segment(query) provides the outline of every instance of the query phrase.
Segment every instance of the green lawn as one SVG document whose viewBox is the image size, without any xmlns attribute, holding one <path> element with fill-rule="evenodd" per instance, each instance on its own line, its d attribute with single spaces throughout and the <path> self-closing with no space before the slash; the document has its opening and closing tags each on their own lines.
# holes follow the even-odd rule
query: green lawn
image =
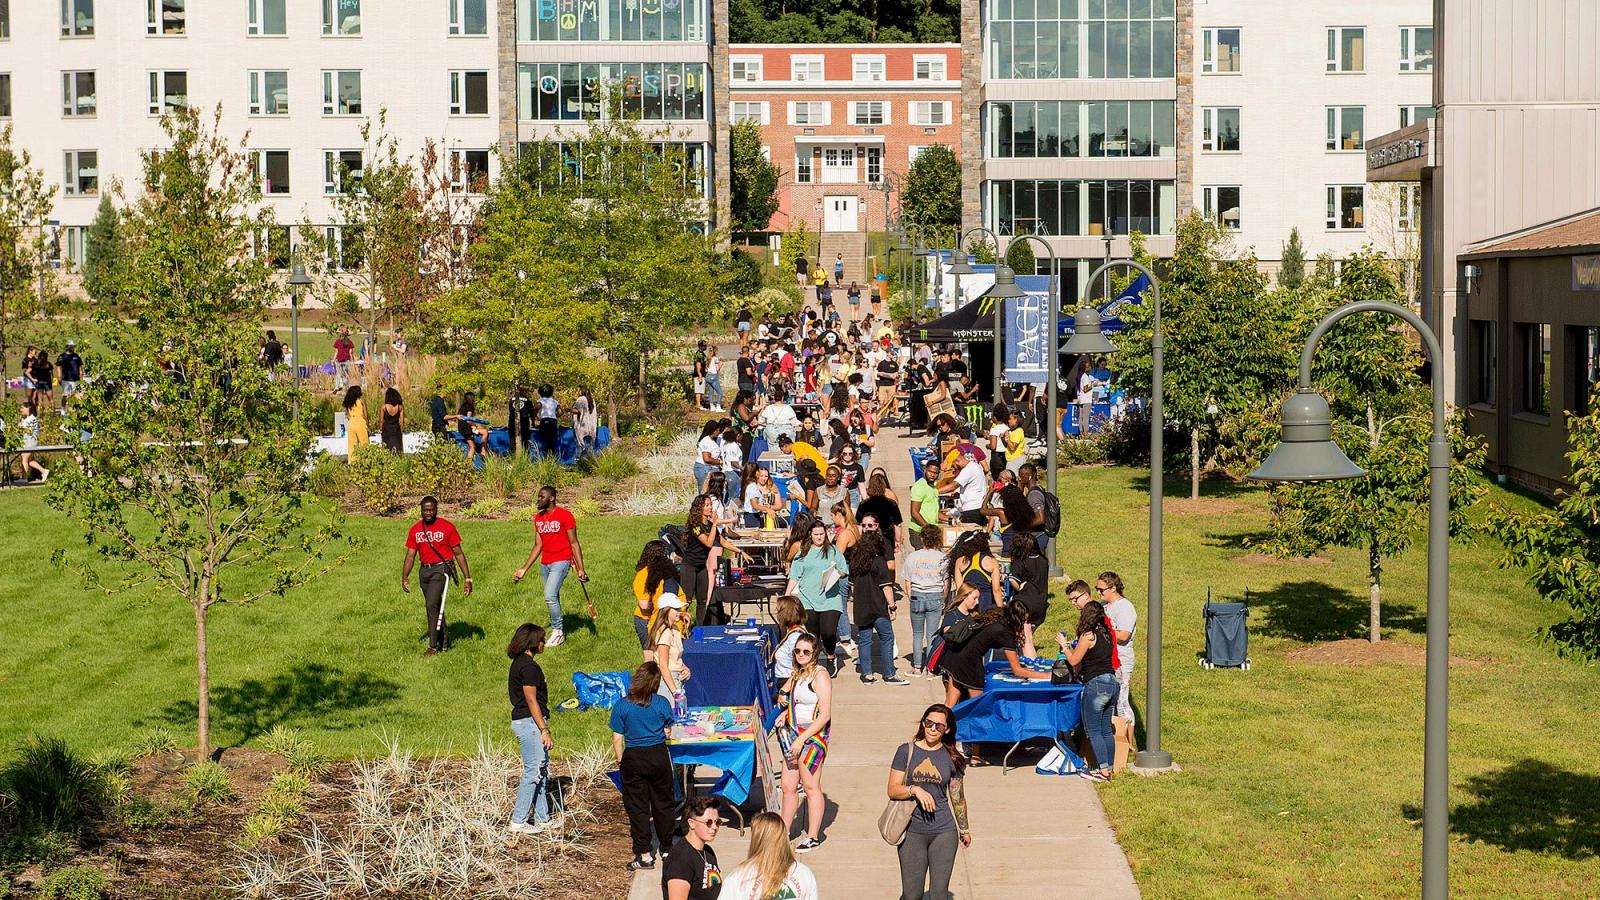
<svg viewBox="0 0 1600 900">
<path fill-rule="evenodd" d="M 547 620 L 537 574 L 514 587 L 509 576 L 526 558 L 532 535 L 526 521 L 458 521 L 478 589 L 470 599 L 453 590 L 446 612 L 455 647 L 441 657 L 423 658 L 424 612 L 414 572 L 411 595 L 401 593 L 398 582 L 407 520 L 362 518 L 353 523 L 368 538 L 367 546 L 337 571 L 286 596 L 246 607 L 213 607 L 210 632 L 214 741 L 219 744 L 250 743 L 275 724 L 293 725 L 331 754 L 375 753 L 389 734 L 420 752 L 465 752 L 483 730 L 498 740 L 509 740 L 504 648 L 517 624 Z M 0 568 L 12 574 L 4 606 L 9 621 L 0 658 L 0 749 L 8 749 L 29 733 L 60 735 L 86 750 L 120 746 L 147 725 L 171 722 L 182 738 L 192 733 L 194 668 L 192 615 L 184 603 L 146 590 L 112 597 L 84 589 L 75 576 L 50 567 L 51 551 L 78 538 L 65 519 L 45 506 L 41 489 L 0 492 L 0 529 L 18 537 L 0 549 Z M 653 518 L 579 522 L 592 580 L 588 588 L 600 612 L 598 633 L 591 631 L 576 578 L 567 580 L 568 642 L 542 656 L 554 701 L 572 696 L 571 673 L 632 668 L 640 659 L 630 617 L 631 577 L 639 549 L 661 523 Z M 570 748 L 609 737 L 604 713 L 556 713 L 554 717 L 557 745 Z"/>
<path fill-rule="evenodd" d="M 1333 550 L 1328 561 L 1243 561 L 1242 538 L 1265 527 L 1264 493 L 1247 489 L 1201 511 L 1173 503 L 1166 516 L 1163 742 L 1184 772 L 1153 779 L 1121 778 L 1102 792 L 1107 811 L 1146 898 L 1261 897 L 1405 897 L 1419 894 L 1424 678 L 1421 666 L 1342 667 L 1291 662 L 1285 653 L 1320 641 L 1364 635 L 1367 622 L 1364 553 Z M 1594 668 L 1559 660 L 1531 634 L 1558 615 L 1513 572 L 1496 570 L 1493 542 L 1452 546 L 1452 654 L 1470 660 L 1451 674 L 1452 886 L 1460 897 L 1595 896 L 1600 884 L 1600 759 L 1591 749 L 1600 737 L 1600 693 Z M 1106 567 L 1121 572 L 1137 604 L 1146 596 L 1147 508 L 1143 473 L 1124 469 L 1078 469 L 1062 473 L 1065 522 L 1060 561 L 1072 576 L 1090 578 Z M 1249 587 L 1252 670 L 1202 671 L 1194 656 L 1204 645 L 1201 612 L 1207 586 L 1233 598 Z M 1423 644 L 1425 555 L 1420 545 L 1385 568 L 1385 621 L 1393 640 Z M 1142 635 L 1136 644 L 1135 705 L 1142 710 L 1147 659 Z M 1065 623 L 1063 604 L 1052 611 L 1051 628 Z M 1187 496 L 1186 486 L 1172 483 L 1167 496 Z M 1525 503 L 1499 490 L 1491 498 Z"/>
</svg>

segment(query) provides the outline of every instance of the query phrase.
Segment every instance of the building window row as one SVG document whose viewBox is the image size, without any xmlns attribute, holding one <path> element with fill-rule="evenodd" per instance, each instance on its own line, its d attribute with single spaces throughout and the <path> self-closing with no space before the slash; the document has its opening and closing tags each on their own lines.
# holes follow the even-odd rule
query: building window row
<svg viewBox="0 0 1600 900">
<path fill-rule="evenodd" d="M 1511 386 L 1513 413 L 1548 419 L 1556 405 L 1553 389 L 1555 374 L 1553 355 L 1554 326 L 1547 323 L 1517 322 L 1512 324 L 1514 379 Z M 1593 390 L 1600 379 L 1600 327 L 1588 325 L 1565 326 L 1562 388 L 1564 392 L 1562 407 L 1576 415 L 1588 415 Z M 1468 329 L 1469 402 L 1492 408 L 1498 406 L 1499 351 L 1497 323 L 1493 320 L 1471 320 Z"/>
<path fill-rule="evenodd" d="M 558 121 L 602 118 L 614 115 L 651 121 L 700 121 L 706 119 L 706 65 L 693 63 L 527 63 L 518 65 L 519 119 L 525 121 Z"/>
<path fill-rule="evenodd" d="M 827 126 L 833 123 L 833 102 L 822 100 L 786 101 L 787 121 L 789 125 L 808 127 Z M 892 124 L 894 120 L 893 102 L 881 100 L 846 101 L 847 120 L 850 125 L 868 127 Z M 915 126 L 936 127 L 952 124 L 952 101 L 913 101 L 907 104 L 908 123 Z M 731 117 L 733 121 L 754 121 L 763 124 L 770 124 L 770 107 L 768 101 L 734 101 L 731 105 Z"/>
<path fill-rule="evenodd" d="M 1242 72 L 1242 27 L 1218 27 L 1202 29 L 1200 42 L 1201 72 L 1205 74 L 1236 74 Z M 1361 26 L 1327 27 L 1326 71 L 1334 73 L 1357 73 L 1365 71 L 1365 28 Z M 1427 72 L 1433 69 L 1433 26 L 1413 26 L 1399 28 L 1398 70 L 1402 72 Z"/>
<path fill-rule="evenodd" d="M 518 145 L 519 157 L 536 159 L 542 178 L 552 183 L 561 183 L 575 178 L 581 184 L 591 170 L 600 175 L 604 174 L 605 168 L 592 152 L 586 152 L 583 142 L 552 142 L 524 142 Z M 660 157 L 672 160 L 683 178 L 683 182 L 701 196 L 710 196 L 709 148 L 707 144 L 699 142 L 653 142 L 650 149 Z"/>
<path fill-rule="evenodd" d="M 991 158 L 1172 157 L 1175 150 L 1175 105 L 1173 101 L 1001 101 L 988 104 L 986 145 Z"/>
<path fill-rule="evenodd" d="M 1205 107 L 1200 110 L 1200 150 L 1204 152 L 1238 152 L 1242 150 L 1242 107 Z M 1325 110 L 1325 150 L 1329 152 L 1361 152 L 1366 138 L 1365 119 L 1366 108 L 1362 106 L 1327 106 Z M 1399 106 L 1400 129 L 1433 117 L 1434 108 L 1427 105 L 1415 106 Z"/>
<path fill-rule="evenodd" d="M 257 116 L 285 116 L 289 114 L 289 72 L 285 70 L 248 70 L 247 77 L 249 115 Z M 354 116 L 363 113 L 362 71 L 358 70 L 323 70 L 322 114 L 326 116 Z M 489 111 L 489 79 L 487 70 L 449 71 L 449 115 L 487 115 Z M 163 70 L 148 72 L 148 114 L 160 115 L 188 105 L 189 88 L 187 71 L 181 70 Z M 89 117 L 97 114 L 97 80 L 95 71 L 62 72 L 62 115 L 66 117 Z M 7 75 L 7 97 L 9 101 L 9 79 Z"/>
<path fill-rule="evenodd" d="M 825 56 L 812 54 L 790 56 L 789 79 L 798 82 L 813 82 L 825 80 Z M 886 80 L 886 57 L 878 54 L 866 55 L 853 55 L 851 80 L 859 82 L 881 82 Z M 730 57 L 730 77 L 733 82 L 761 82 L 764 75 L 764 60 L 762 56 L 746 55 Z M 915 57 L 913 63 L 913 81 L 944 81 L 947 77 L 947 59 L 943 56 L 921 55 Z"/>
<path fill-rule="evenodd" d="M 187 23 L 188 0 L 145 0 L 146 35 L 157 36 L 182 36 L 188 34 Z M 353 37 L 362 34 L 362 0 L 320 0 L 322 34 L 326 36 Z M 287 36 L 287 9 L 289 0 L 246 0 L 246 33 L 251 36 Z M 447 34 L 461 36 L 483 36 L 488 34 L 488 0 L 439 0 L 447 5 Z M 95 0 L 60 0 L 60 34 L 65 37 L 93 37 L 96 32 Z M 0 39 L 8 38 L 10 29 L 10 0 L 0 0 Z M 555 8 L 555 0 L 538 0 L 542 4 Z"/>
<path fill-rule="evenodd" d="M 540 0 L 517 0 L 518 40 L 534 42 L 607 41 L 706 41 L 706 0 Z"/>
<path fill-rule="evenodd" d="M 880 146 L 855 147 L 851 146 L 802 146 L 796 149 L 795 183 L 851 184 L 863 181 L 869 184 L 878 184 L 882 182 L 884 167 L 884 148 Z"/>
<path fill-rule="evenodd" d="M 1175 0 L 997 0 L 989 5 L 989 79 L 1115 78 L 1174 78 L 1176 61 Z"/>
<path fill-rule="evenodd" d="M 1170 180 L 1011 180 L 987 182 L 986 225 L 1003 237 L 1022 234 L 1079 236 L 1129 233 L 1135 231 L 1147 234 L 1171 234 L 1177 220 L 1175 182 Z"/>
</svg>

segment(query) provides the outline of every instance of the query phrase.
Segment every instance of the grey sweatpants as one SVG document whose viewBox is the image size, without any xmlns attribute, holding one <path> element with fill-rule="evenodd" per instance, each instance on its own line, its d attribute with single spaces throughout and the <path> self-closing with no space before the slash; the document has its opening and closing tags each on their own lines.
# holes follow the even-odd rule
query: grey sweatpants
<svg viewBox="0 0 1600 900">
<path fill-rule="evenodd" d="M 908 831 L 897 849 L 900 867 L 902 886 L 901 900 L 953 900 L 949 887 L 959 840 L 957 831 L 952 830 L 936 834 L 919 834 Z"/>
</svg>

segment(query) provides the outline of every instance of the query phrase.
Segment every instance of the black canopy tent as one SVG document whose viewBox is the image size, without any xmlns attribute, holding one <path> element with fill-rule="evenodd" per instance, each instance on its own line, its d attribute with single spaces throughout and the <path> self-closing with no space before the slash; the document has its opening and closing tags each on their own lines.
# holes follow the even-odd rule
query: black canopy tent
<svg viewBox="0 0 1600 900">
<path fill-rule="evenodd" d="M 928 322 L 910 327 L 911 338 L 918 343 L 969 343 L 986 342 L 992 346 L 995 330 L 994 299 L 986 294 L 945 315 Z"/>
</svg>

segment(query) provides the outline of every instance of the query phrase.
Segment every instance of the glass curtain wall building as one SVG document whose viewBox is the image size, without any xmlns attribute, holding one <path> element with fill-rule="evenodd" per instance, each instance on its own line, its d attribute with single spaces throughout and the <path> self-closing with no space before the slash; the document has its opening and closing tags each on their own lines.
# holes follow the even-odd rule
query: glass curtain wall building
<svg viewBox="0 0 1600 900">
<path fill-rule="evenodd" d="M 1189 83 L 1179 59 L 1188 60 L 1185 34 L 1192 0 L 966 0 L 963 9 L 969 27 L 976 24 L 981 58 L 964 68 L 964 90 L 981 113 L 970 121 L 966 144 L 980 157 L 967 172 L 966 226 L 984 225 L 1006 240 L 1029 234 L 1042 237 L 1063 260 L 1063 294 L 1069 306 L 1079 281 L 1109 253 L 1120 256 L 1128 250 L 1124 236 L 1136 230 L 1150 237 L 1148 247 L 1157 254 L 1169 254 L 1180 209 L 1179 173 L 1189 155 L 1179 115 L 1180 85 Z"/>
</svg>

